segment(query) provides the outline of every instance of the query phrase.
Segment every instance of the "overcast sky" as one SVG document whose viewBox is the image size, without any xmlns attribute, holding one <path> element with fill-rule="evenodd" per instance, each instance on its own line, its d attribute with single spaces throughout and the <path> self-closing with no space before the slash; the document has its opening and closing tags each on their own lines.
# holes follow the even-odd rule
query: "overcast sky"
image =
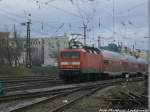
<svg viewBox="0 0 150 112">
<path fill-rule="evenodd" d="M 102 36 L 102 45 L 111 42 L 123 42 L 124 45 L 132 46 L 134 44 L 136 48 L 147 49 L 147 38 L 143 38 L 147 36 L 147 17 L 147 0 L 114 0 L 114 17 L 113 14 L 113 0 L 0 0 L 0 31 L 13 31 L 13 26 L 15 23 L 17 31 L 22 35 L 25 35 L 26 31 L 26 27 L 19 24 L 27 20 L 27 15 L 31 12 L 31 19 L 32 23 L 31 28 L 31 35 L 39 37 L 44 36 L 62 35 L 65 33 L 69 34 L 76 33 L 78 34 L 81 33 L 83 34 L 83 23 L 87 24 L 88 28 L 87 27 L 87 32 L 88 42 L 95 44 L 98 36 Z M 113 29 L 116 32 L 113 35 Z"/>
</svg>

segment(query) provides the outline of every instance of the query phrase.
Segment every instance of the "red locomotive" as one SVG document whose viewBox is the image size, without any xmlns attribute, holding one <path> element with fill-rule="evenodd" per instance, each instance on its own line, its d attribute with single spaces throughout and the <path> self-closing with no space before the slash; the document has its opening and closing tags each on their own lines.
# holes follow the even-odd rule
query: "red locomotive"
<svg viewBox="0 0 150 112">
<path fill-rule="evenodd" d="M 96 48 L 85 46 L 81 48 L 77 48 L 65 49 L 60 51 L 59 60 L 59 74 L 60 78 L 67 81 L 68 80 L 94 80 L 108 78 L 124 77 L 126 73 L 130 75 L 130 77 L 139 75 L 146 74 L 148 66 L 146 61 L 145 60 L 140 58 L 136 58 L 133 56 L 118 53 L 104 50 L 101 50 Z"/>
</svg>

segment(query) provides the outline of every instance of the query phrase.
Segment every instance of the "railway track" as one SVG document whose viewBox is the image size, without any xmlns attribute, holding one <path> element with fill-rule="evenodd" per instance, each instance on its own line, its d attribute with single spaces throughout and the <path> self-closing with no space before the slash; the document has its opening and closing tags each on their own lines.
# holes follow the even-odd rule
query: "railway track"
<svg viewBox="0 0 150 112">
<path fill-rule="evenodd" d="M 2 81 L 5 93 L 6 92 L 12 91 L 23 90 L 35 88 L 39 88 L 51 86 L 55 86 L 61 84 L 63 84 L 63 81 L 58 79 L 57 77 L 50 78 L 49 76 L 33 76 L 17 77 L 2 77 L 1 75 L 0 80 L 1 81 Z"/>
<path fill-rule="evenodd" d="M 21 90 L 31 89 L 36 88 L 42 88 L 47 87 L 61 85 L 65 83 L 61 80 L 42 80 L 40 81 L 36 81 L 28 82 L 16 83 L 12 85 L 13 84 L 7 83 L 8 84 L 4 83 L 4 91 L 7 92 Z"/>
<path fill-rule="evenodd" d="M 3 73 L 1 76 L 0 74 L 0 79 L 12 79 L 25 78 L 32 78 L 36 77 L 41 78 L 46 77 L 50 77 L 50 75 L 29 75 L 21 76 L 9 75 L 5 74 L 5 76 Z"/>
<path fill-rule="evenodd" d="M 42 107 L 40 106 L 49 106 L 49 108 L 48 109 L 44 108 L 46 109 L 42 110 L 44 109 L 38 110 L 41 111 L 43 110 L 44 111 L 43 112 L 47 111 L 52 112 L 59 112 L 61 111 L 72 104 L 81 99 L 99 90 L 101 88 L 99 87 L 98 87 L 94 89 L 93 88 L 81 89 L 80 91 L 80 89 L 65 93 L 61 94 L 55 95 L 52 97 L 45 99 L 47 100 L 39 103 L 38 101 L 38 106 Z M 26 107 L 15 109 L 17 110 L 12 111 L 12 112 L 16 111 L 14 112 L 22 112 L 26 111 L 30 108 L 32 108 L 33 106 L 33 111 L 34 111 L 36 111 L 36 109 L 34 110 L 34 107 L 35 106 L 37 106 L 37 105 L 30 105 L 30 107 L 28 105 L 28 109 Z M 65 100 L 66 99 L 68 100 Z"/>
<path fill-rule="evenodd" d="M 94 89 L 88 90 L 87 89 L 85 93 L 84 94 L 82 90 L 82 95 L 80 94 L 76 97 L 71 99 L 68 103 L 63 104 L 56 107 L 49 111 L 52 112 L 59 112 L 64 110 L 62 109 L 64 109 L 76 102 L 80 100 L 85 97 L 90 95 L 101 89 L 105 87 L 106 85 L 105 86 L 98 87 Z M 108 87 L 110 85 L 108 84 L 107 84 Z"/>
<path fill-rule="evenodd" d="M 77 93 L 80 95 L 76 95 L 79 97 L 73 97 L 69 102 L 65 103 L 61 103 L 61 105 L 58 105 L 54 108 L 49 111 L 51 112 L 55 112 L 59 111 L 63 109 L 69 105 L 74 103 L 75 102 L 79 100 L 85 96 L 86 96 L 104 87 L 109 86 L 115 84 L 119 84 L 126 81 L 123 79 L 119 79 L 115 80 L 111 80 L 95 82 L 86 83 L 78 84 L 68 85 L 56 87 L 55 89 L 49 88 L 41 90 L 42 89 L 38 89 L 27 91 L 26 92 L 28 93 L 20 94 L 16 94 L 8 96 L 4 96 L 0 97 L 0 101 L 9 101 L 16 100 L 14 101 L 30 98 L 36 98 L 33 100 L 41 98 L 41 100 L 33 101 L 31 101 L 25 105 L 21 105 L 19 106 L 20 102 L 17 107 L 16 105 L 14 108 L 12 106 L 11 109 L 7 110 L 7 112 L 20 111 L 18 112 L 22 111 L 24 112 L 27 108 L 32 107 L 32 106 L 41 103 L 39 104 L 44 104 L 45 100 L 46 101 L 50 102 L 52 99 L 56 101 L 60 101 L 61 98 L 65 99 L 67 94 L 68 95 L 77 94 Z M 135 78 L 137 79 L 130 79 L 130 81 L 138 81 L 143 79 Z M 84 92 L 83 93 L 83 94 L 80 93 Z M 48 96 L 49 95 L 51 96 Z M 49 97 L 46 97 L 47 96 Z M 60 96 L 62 97 L 59 97 Z"/>
<path fill-rule="evenodd" d="M 55 78 L 36 78 L 34 79 L 10 79 L 6 80 L 8 79 L 4 80 L 0 80 L 4 83 L 19 83 L 28 82 L 37 81 L 50 80 L 58 80 Z"/>
<path fill-rule="evenodd" d="M 57 77 L 53 77 L 46 75 L 37 76 L 39 75 L 35 76 L 17 76 L 19 77 L 15 76 L 0 76 L 0 81 L 1 81 L 6 85 L 12 84 L 11 85 L 22 83 L 30 82 L 43 81 L 57 80 L 60 79 L 56 76 Z"/>
</svg>

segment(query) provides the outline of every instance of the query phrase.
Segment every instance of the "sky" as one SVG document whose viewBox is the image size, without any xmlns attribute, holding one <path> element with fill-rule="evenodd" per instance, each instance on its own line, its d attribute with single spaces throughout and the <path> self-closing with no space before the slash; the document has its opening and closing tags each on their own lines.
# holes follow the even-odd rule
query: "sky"
<svg viewBox="0 0 150 112">
<path fill-rule="evenodd" d="M 101 38 L 101 45 L 105 45 L 112 42 L 116 43 L 120 43 L 122 42 L 124 46 L 132 47 L 133 45 L 138 49 L 147 49 L 147 38 L 143 37 L 147 37 L 148 27 L 147 23 L 148 19 L 147 4 L 148 0 L 0 0 L 0 31 L 13 31 L 14 23 L 18 34 L 25 36 L 26 34 L 26 26 L 22 26 L 21 23 L 26 22 L 30 18 L 32 23 L 31 26 L 31 37 L 47 37 L 67 34 L 67 35 L 74 34 L 83 34 L 83 24 L 87 24 L 87 40 L 88 44 L 92 44 L 97 45 L 97 37 L 100 36 Z M 31 17 L 28 17 L 28 14 L 31 14 Z M 83 41 L 79 36 L 78 39 Z"/>
</svg>

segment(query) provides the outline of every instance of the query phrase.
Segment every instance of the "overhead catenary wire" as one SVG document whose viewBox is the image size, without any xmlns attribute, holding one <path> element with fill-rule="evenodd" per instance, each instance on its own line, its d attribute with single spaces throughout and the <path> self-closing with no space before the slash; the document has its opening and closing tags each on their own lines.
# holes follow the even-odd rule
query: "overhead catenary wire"
<svg viewBox="0 0 150 112">
<path fill-rule="evenodd" d="M 133 12 L 131 11 L 135 10 L 140 7 L 146 4 L 148 2 L 145 1 L 141 3 L 139 3 L 123 11 L 120 11 L 118 15 L 119 17 L 119 15 L 124 16 L 122 15 L 126 16 L 127 14 L 125 13 Z"/>
<path fill-rule="evenodd" d="M 131 26 L 132 25 L 131 22 L 128 21 Z M 114 16 L 110 14 L 111 16 Z M 115 32 L 116 34 L 119 34 Z M 81 15 L 81 13 L 80 14 Z M 114 31 L 113 31 L 114 32 Z"/>
<path fill-rule="evenodd" d="M 82 12 L 85 11 L 79 7 L 78 8 L 79 11 L 80 9 L 81 15 L 75 12 L 70 11 L 65 9 L 62 11 L 63 8 L 56 6 L 52 4 L 50 4 L 51 3 L 56 0 L 46 0 L 49 1 L 48 5 L 50 6 L 53 5 L 55 8 L 56 9 L 65 13 L 65 14 L 69 14 L 71 16 L 75 17 L 76 19 L 76 17 L 81 19 L 82 21 L 82 16 L 84 16 L 85 18 L 86 14 Z M 41 24 L 42 21 L 44 25 L 44 27 L 49 27 L 47 26 L 52 27 L 49 25 L 51 25 L 50 21 L 36 20 L 38 21 L 34 20 L 36 18 L 34 18 L 32 19 L 33 23 L 38 24 L 38 22 L 40 22 L 39 27 L 40 29 L 42 27 Z M 6 13 L 10 16 L 11 19 L 11 17 L 13 18 L 20 19 L 18 18 L 23 19 L 24 19 L 24 16 L 20 15 L 17 15 L 13 13 L 13 14 Z M 134 10 L 142 5 L 136 5 L 128 9 L 127 11 L 130 9 L 130 13 L 133 9 Z M 95 28 L 96 30 L 96 26 L 94 25 L 93 24 L 94 28 L 92 26 L 91 30 L 93 30 Z M 64 22 L 60 22 L 59 25 L 63 23 L 65 24 L 69 24 L 68 23 L 67 21 L 66 23 Z M 71 23 L 72 29 L 74 24 L 72 22 L 69 22 L 70 23 Z M 107 14 L 109 13 L 106 14 L 113 16 L 111 13 Z M 71 1 L 76 2 L 76 0 L 73 0 Z M 136 23 L 134 22 L 132 21 L 132 23 Z M 42 0 L 38 0 L 41 1 L 42 3 Z M 57 26 L 54 27 L 57 28 Z M 131 21 L 130 18 L 129 20 Z M 128 21 L 127 19 L 126 21 Z M 117 32 L 116 34 L 118 34 Z M 40 5 L 40 2 L 39 3 Z"/>
<path fill-rule="evenodd" d="M 82 19 L 83 18 L 79 15 L 75 13 L 69 11 L 56 6 L 52 5 L 53 4 L 49 4 L 48 5 L 52 7 L 50 8 L 54 8 L 58 10 L 67 14 L 69 14 L 77 18 L 78 18 Z"/>
<path fill-rule="evenodd" d="M 23 16 L 19 14 L 17 14 L 13 12 L 7 11 L 6 9 L 2 9 L 0 10 L 2 14 L 3 12 L 5 15 L 5 13 L 9 15 L 10 16 L 12 16 L 12 18 L 16 18 L 25 19 L 25 16 Z M 70 14 L 76 17 L 81 18 L 80 16 L 74 13 L 64 10 L 62 11 L 69 14 Z M 34 19 L 36 18 L 32 18 L 32 22 L 33 21 L 38 23 L 42 21 L 39 20 Z M 53 22 L 57 23 L 60 21 L 46 21 L 46 23 L 55 23 Z M 52 7 L 54 7 L 58 9 L 58 10 L 62 10 L 62 9 L 55 6 Z"/>
<path fill-rule="evenodd" d="M 129 40 L 136 40 L 134 38 L 126 37 L 124 38 L 120 38 L 118 39 Z M 101 27 L 102 27 L 107 30 L 111 32 L 112 32 L 112 30 L 106 27 L 102 24 L 101 23 Z M 116 32 L 118 36 L 119 35 L 121 37 L 125 36 L 124 35 L 118 32 Z M 137 42 L 142 42 L 140 43 L 145 42 L 147 41 L 137 40 Z M 110 38 L 105 38 L 108 39 L 116 39 L 112 37 L 108 37 Z"/>
<path fill-rule="evenodd" d="M 8 17 L 10 20 L 17 21 L 16 19 L 24 19 L 25 17 L 18 14 L 16 14 L 12 12 L 9 12 L 5 10 L 1 10 L 2 15 L 4 13 L 6 16 L 9 15 L 10 17 Z M 52 24 L 51 23 L 54 23 L 54 21 L 46 21 L 46 22 L 43 22 L 43 24 L 45 23 L 45 25 L 50 26 L 50 27 L 57 28 L 56 26 L 55 27 L 54 26 L 52 26 Z M 38 21 L 38 20 L 32 19 L 33 23 L 36 23 L 36 24 L 41 24 L 41 21 Z M 58 21 L 55 21 L 55 23 L 58 23 Z M 77 21 L 74 21 L 74 22 L 77 22 Z M 63 24 L 66 24 L 67 22 Z M 5 12 L 5 13 L 4 12 Z M 49 25 L 48 25 L 49 24 Z"/>
</svg>

